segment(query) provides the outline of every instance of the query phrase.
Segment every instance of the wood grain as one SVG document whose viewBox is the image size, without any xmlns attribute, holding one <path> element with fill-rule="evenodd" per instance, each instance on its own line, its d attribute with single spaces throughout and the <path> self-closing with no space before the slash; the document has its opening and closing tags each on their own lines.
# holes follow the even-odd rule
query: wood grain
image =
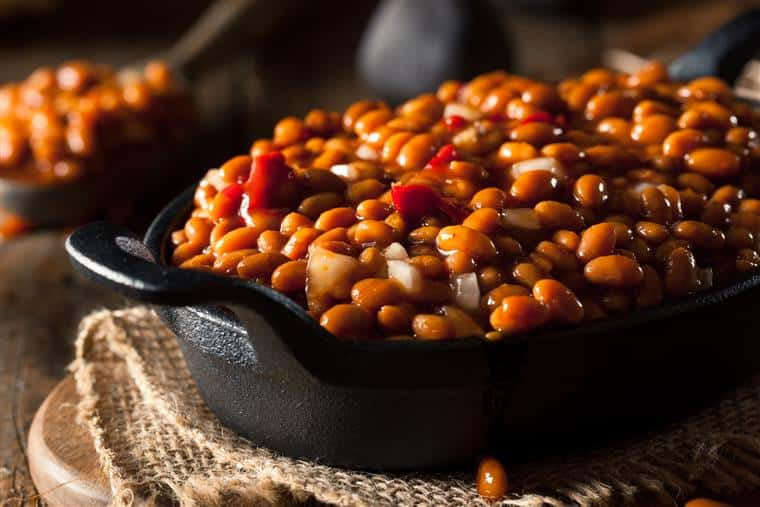
<svg viewBox="0 0 760 507">
<path fill-rule="evenodd" d="M 27 450 L 30 474 L 41 498 L 49 505 L 75 505 L 83 507 L 98 507 L 107 505 L 111 497 L 109 479 L 102 473 L 92 441 L 87 428 L 75 421 L 77 396 L 74 377 L 68 376 L 52 391 L 36 414 L 29 432 Z"/>
<path fill-rule="evenodd" d="M 7 506 L 38 504 L 38 499 L 28 471 L 25 455 L 27 448 L 26 435 L 34 413 L 49 392 L 65 374 L 65 367 L 73 358 L 72 345 L 78 322 L 88 312 L 99 307 L 117 307 L 123 304 L 122 298 L 109 291 L 82 280 L 73 274 L 63 248 L 64 233 L 43 232 L 0 245 L 0 505 Z"/>
</svg>

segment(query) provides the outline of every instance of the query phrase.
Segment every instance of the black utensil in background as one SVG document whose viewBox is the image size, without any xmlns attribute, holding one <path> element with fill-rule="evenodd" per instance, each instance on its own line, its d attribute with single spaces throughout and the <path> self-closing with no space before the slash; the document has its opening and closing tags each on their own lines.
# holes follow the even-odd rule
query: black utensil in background
<svg viewBox="0 0 760 507">
<path fill-rule="evenodd" d="M 669 66 L 669 72 L 672 78 L 681 81 L 686 81 L 705 76 L 719 76 L 731 84 L 735 81 L 749 60 L 760 55 L 760 9 L 753 9 L 735 18 L 721 27 L 706 38 L 694 49 L 672 62 Z"/>
<path fill-rule="evenodd" d="M 760 103 L 760 9 L 754 9 L 745 12 L 719 27 L 692 50 L 670 62 L 667 67 L 671 78 L 680 81 L 687 81 L 706 76 L 719 76 L 733 86 L 735 96 L 756 105 Z M 646 58 L 622 49 L 608 49 L 602 56 L 602 61 L 605 66 L 618 71 L 634 73 L 650 61 Z"/>
<path fill-rule="evenodd" d="M 384 0 L 376 9 L 363 36 L 357 56 L 357 65 L 362 77 L 380 97 L 393 103 L 433 90 L 446 79 L 465 79 L 489 70 L 510 68 L 510 50 L 501 27 L 490 6 L 482 0 Z"/>
</svg>

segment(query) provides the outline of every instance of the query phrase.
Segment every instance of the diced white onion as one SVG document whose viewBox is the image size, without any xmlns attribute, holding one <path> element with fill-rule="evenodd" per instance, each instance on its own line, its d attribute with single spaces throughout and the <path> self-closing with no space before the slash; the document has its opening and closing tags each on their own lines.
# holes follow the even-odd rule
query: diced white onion
<svg viewBox="0 0 760 507">
<path fill-rule="evenodd" d="M 219 169 L 210 169 L 206 174 L 203 179 L 209 184 L 216 188 L 217 191 L 221 191 L 229 185 L 222 178 Z"/>
<path fill-rule="evenodd" d="M 478 308 L 480 300 L 480 291 L 476 273 L 465 273 L 453 277 L 454 293 L 454 299 L 458 306 L 466 310 L 474 310 Z"/>
<path fill-rule="evenodd" d="M 316 247 L 310 250 L 307 266 L 307 299 L 316 298 L 322 298 L 327 295 L 338 299 L 346 297 L 350 292 L 354 272 L 360 265 L 359 261 L 353 257 L 336 253 L 321 247 Z"/>
<path fill-rule="evenodd" d="M 378 151 L 366 144 L 362 144 L 357 148 L 356 153 L 357 157 L 364 160 L 377 160 L 379 157 Z"/>
<path fill-rule="evenodd" d="M 518 162 L 513 164 L 510 171 L 513 178 L 515 179 L 524 173 L 534 171 L 546 171 L 552 173 L 558 178 L 562 178 L 563 179 L 567 177 L 567 172 L 560 161 L 552 157 L 541 157 Z"/>
<path fill-rule="evenodd" d="M 423 277 L 419 270 L 414 266 L 402 260 L 391 260 L 387 262 L 388 268 L 388 277 L 399 282 L 406 292 L 411 293 L 419 292 L 422 288 L 423 281 Z"/>
<path fill-rule="evenodd" d="M 361 178 L 361 173 L 354 165 L 350 164 L 336 164 L 331 167 L 329 171 L 344 180 L 351 181 L 356 181 Z"/>
<path fill-rule="evenodd" d="M 541 224 L 538 216 L 534 210 L 530 208 L 513 208 L 511 209 L 507 209 L 502 212 L 502 222 L 505 227 L 509 227 L 523 229 L 537 230 L 541 228 Z"/>
<path fill-rule="evenodd" d="M 392 242 L 384 251 L 384 255 L 387 260 L 403 260 L 408 259 L 408 254 L 405 248 L 401 244 L 397 242 Z"/>
<path fill-rule="evenodd" d="M 445 106 L 443 117 L 459 116 L 469 121 L 474 121 L 480 119 L 483 115 L 480 111 L 463 104 L 457 103 L 450 103 Z"/>
</svg>

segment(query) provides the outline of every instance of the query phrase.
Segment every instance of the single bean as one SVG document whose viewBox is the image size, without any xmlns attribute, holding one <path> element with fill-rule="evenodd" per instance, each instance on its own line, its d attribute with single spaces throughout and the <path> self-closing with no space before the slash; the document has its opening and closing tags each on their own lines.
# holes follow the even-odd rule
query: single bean
<svg viewBox="0 0 760 507">
<path fill-rule="evenodd" d="M 304 215 L 296 212 L 291 212 L 284 217 L 280 225 L 280 231 L 283 235 L 290 236 L 300 229 L 303 228 L 311 228 L 314 226 L 314 222 Z"/>
<path fill-rule="evenodd" d="M 266 230 L 259 235 L 257 241 L 257 246 L 258 250 L 264 253 L 275 252 L 280 252 L 289 239 L 278 231 L 272 230 Z"/>
<path fill-rule="evenodd" d="M 320 324 L 328 331 L 339 338 L 361 338 L 366 337 L 372 324 L 372 316 L 362 309 L 357 306 L 350 304 L 337 304 L 323 313 L 320 319 Z"/>
<path fill-rule="evenodd" d="M 703 222 L 691 220 L 685 220 L 675 224 L 672 228 L 674 237 L 688 241 L 697 248 L 714 249 L 719 249 L 723 248 L 726 238 L 723 232 Z"/>
<path fill-rule="evenodd" d="M 232 251 L 257 247 L 257 242 L 260 231 L 255 227 L 240 227 L 229 231 L 212 245 L 214 252 L 218 255 L 224 254 Z"/>
<path fill-rule="evenodd" d="M 474 209 L 485 208 L 490 208 L 499 209 L 504 207 L 506 202 L 506 194 L 500 189 L 493 187 L 487 187 L 477 192 L 472 198 L 470 202 L 470 207 Z"/>
<path fill-rule="evenodd" d="M 543 325 L 549 319 L 549 311 L 543 304 L 534 298 L 529 296 L 510 296 L 505 298 L 497 308 L 490 315 L 489 321 L 492 327 L 497 330 L 508 335 L 521 334 L 529 332 Z"/>
<path fill-rule="evenodd" d="M 529 171 L 520 175 L 513 183 L 510 189 L 510 195 L 525 205 L 533 205 L 551 198 L 555 195 L 559 187 L 559 180 L 551 173 L 547 171 Z"/>
<path fill-rule="evenodd" d="M 580 236 L 576 233 L 572 231 L 566 230 L 558 230 L 553 234 L 552 239 L 554 242 L 562 246 L 569 251 L 574 252 L 578 249 L 580 242 Z"/>
<path fill-rule="evenodd" d="M 237 273 L 241 278 L 252 279 L 261 282 L 269 282 L 273 272 L 278 266 L 288 261 L 288 258 L 279 253 L 256 253 L 245 257 L 237 264 Z"/>
<path fill-rule="evenodd" d="M 698 287 L 697 268 L 696 261 L 691 251 L 685 248 L 678 247 L 672 250 L 669 255 L 665 267 L 665 288 L 667 293 L 672 296 L 683 296 L 697 289 Z"/>
<path fill-rule="evenodd" d="M 515 281 L 528 288 L 532 288 L 537 281 L 541 279 L 546 278 L 547 272 L 532 262 L 520 262 L 515 265 L 512 270 L 512 275 Z"/>
<path fill-rule="evenodd" d="M 354 242 L 360 245 L 364 245 L 375 246 L 379 248 L 383 248 L 391 244 L 394 240 L 394 232 L 390 225 L 382 221 L 372 220 L 363 220 L 357 224 L 354 234 Z"/>
<path fill-rule="evenodd" d="M 390 279 L 368 278 L 354 284 L 351 291 L 351 297 L 354 304 L 371 312 L 377 311 L 381 306 L 388 305 L 395 305 L 400 303 L 403 297 L 403 291 L 397 281 Z"/>
<path fill-rule="evenodd" d="M 550 319 L 565 323 L 577 323 L 584 319 L 583 306 L 574 293 L 567 287 L 563 284 L 553 279 L 544 279 L 537 282 L 533 287 L 532 292 L 535 299 L 543 304 L 549 310 Z"/>
<path fill-rule="evenodd" d="M 558 229 L 579 230 L 583 228 L 584 223 L 582 218 L 578 212 L 567 204 L 561 202 L 548 200 L 540 202 L 534 206 L 534 210 L 537 215 L 540 222 L 543 227 L 554 230 Z"/>
<path fill-rule="evenodd" d="M 732 152 L 724 149 L 716 148 L 699 148 L 689 153 L 686 157 L 686 164 L 689 170 L 702 174 L 709 178 L 723 178 L 731 176 L 737 173 L 740 168 L 740 161 L 738 156 Z"/>
<path fill-rule="evenodd" d="M 582 233 L 580 243 L 577 250 L 576 255 L 582 262 L 586 263 L 598 257 L 611 255 L 616 245 L 616 229 L 612 222 L 603 222 L 591 226 Z"/>
<path fill-rule="evenodd" d="M 622 255 L 607 255 L 592 259 L 584 268 L 584 275 L 591 284 L 614 288 L 624 288 L 636 286 L 640 283 L 643 277 L 643 272 L 641 266 L 634 260 Z"/>
<path fill-rule="evenodd" d="M 600 176 L 593 174 L 588 174 L 580 177 L 575 183 L 573 189 L 573 194 L 577 202 L 582 206 L 593 208 L 598 208 L 604 205 L 609 196 L 606 182 Z"/>
<path fill-rule="evenodd" d="M 667 240 L 670 236 L 668 229 L 663 225 L 658 223 L 646 221 L 640 221 L 635 224 L 636 233 L 642 238 L 649 243 L 655 245 L 659 244 Z"/>
<path fill-rule="evenodd" d="M 449 255 L 453 253 L 460 252 L 466 253 L 476 260 L 487 260 L 495 257 L 497 253 L 496 248 L 491 239 L 483 233 L 465 226 L 448 226 L 441 229 L 436 239 L 436 244 L 439 250 L 445 255 Z"/>
<path fill-rule="evenodd" d="M 376 315 L 378 324 L 389 334 L 405 334 L 410 332 L 412 320 L 414 316 L 414 309 L 408 305 L 384 305 L 378 310 Z"/>
<path fill-rule="evenodd" d="M 490 234 L 501 228 L 501 218 L 499 213 L 496 209 L 484 207 L 476 210 L 466 217 L 462 223 L 462 225 L 469 228 L 486 234 Z"/>
<path fill-rule="evenodd" d="M 301 228 L 290 236 L 289 240 L 283 248 L 282 253 L 289 258 L 293 260 L 304 258 L 308 251 L 310 245 L 322 232 L 314 228 Z"/>
<path fill-rule="evenodd" d="M 412 327 L 417 338 L 425 340 L 435 340 L 450 339 L 455 337 L 455 330 L 450 320 L 445 316 L 430 314 L 418 314 L 413 318 Z"/>
<path fill-rule="evenodd" d="M 507 492 L 509 488 L 509 483 L 507 474 L 502 464 L 494 458 L 486 457 L 480 461 L 476 477 L 476 487 L 479 495 L 489 500 L 497 500 L 503 497 Z"/>
<path fill-rule="evenodd" d="M 274 289 L 283 292 L 300 292 L 304 290 L 306 285 L 306 278 L 307 262 L 301 259 L 285 262 L 278 266 L 272 273 L 271 280 L 271 284 Z"/>
</svg>

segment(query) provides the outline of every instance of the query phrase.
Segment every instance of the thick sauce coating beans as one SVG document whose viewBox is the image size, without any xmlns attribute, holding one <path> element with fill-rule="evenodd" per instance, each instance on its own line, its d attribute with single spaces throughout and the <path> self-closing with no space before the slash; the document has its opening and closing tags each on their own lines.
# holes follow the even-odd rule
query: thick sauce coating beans
<svg viewBox="0 0 760 507">
<path fill-rule="evenodd" d="M 125 72 L 118 74 L 107 66 L 81 61 L 71 61 L 54 68 L 43 67 L 36 70 L 22 82 L 0 85 L 0 177 L 40 183 L 71 181 L 93 172 L 142 169 L 147 166 L 154 170 L 154 162 L 141 160 L 132 152 L 147 153 L 158 148 L 167 149 L 185 139 L 192 127 L 194 114 L 190 99 L 165 63 L 156 61 L 147 64 L 142 72 Z M 235 163 L 225 169 L 224 174 L 234 171 L 240 164 Z"/>
<path fill-rule="evenodd" d="M 728 86 L 713 78 L 680 83 L 670 81 L 663 66 L 654 62 L 637 74 L 623 75 L 598 68 L 554 86 L 499 71 L 483 75 L 468 83 L 447 82 L 434 94 L 421 95 L 394 108 L 379 101 L 360 101 L 342 113 L 314 109 L 303 118 L 286 117 L 274 126 L 272 138 L 254 141 L 249 153 L 232 158 L 203 177 L 195 196 L 196 207 L 183 229 L 173 232 L 173 265 L 249 279 L 288 294 L 334 335 L 342 339 L 393 339 L 444 340 L 476 336 L 495 341 L 650 307 L 728 282 L 760 266 L 760 114 L 735 101 Z M 18 131 L 0 125 L 0 162 L 19 159 L 27 148 L 17 146 Z M 74 72 L 63 80 L 66 87 L 86 87 Z M 485 484 L 489 496 L 499 496 L 501 479 Z M 11 95 L 0 93 L 0 113 Z"/>
</svg>

